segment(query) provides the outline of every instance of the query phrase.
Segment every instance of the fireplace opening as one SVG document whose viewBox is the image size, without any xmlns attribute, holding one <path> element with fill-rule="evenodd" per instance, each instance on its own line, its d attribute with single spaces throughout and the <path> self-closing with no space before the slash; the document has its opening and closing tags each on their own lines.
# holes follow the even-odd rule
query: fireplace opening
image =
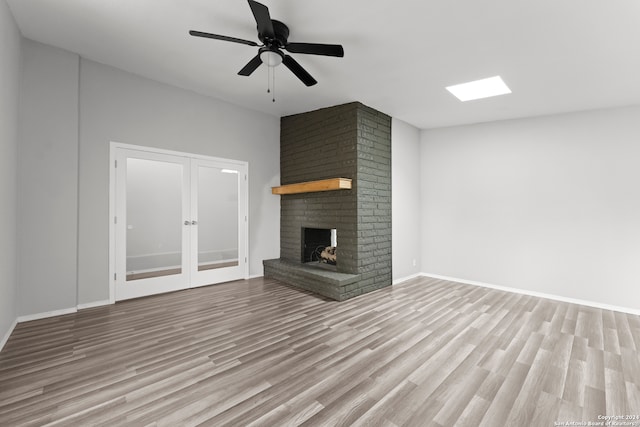
<svg viewBox="0 0 640 427">
<path fill-rule="evenodd" d="M 302 263 L 315 263 L 337 266 L 337 229 L 308 228 L 302 227 Z"/>
</svg>

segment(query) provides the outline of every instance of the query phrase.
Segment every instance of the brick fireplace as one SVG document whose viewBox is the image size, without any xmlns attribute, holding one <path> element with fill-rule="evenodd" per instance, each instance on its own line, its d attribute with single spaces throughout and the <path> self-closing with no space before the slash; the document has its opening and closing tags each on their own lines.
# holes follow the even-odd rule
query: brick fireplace
<svg viewBox="0 0 640 427">
<path fill-rule="evenodd" d="M 352 179 L 352 189 L 282 195 L 281 204 L 280 259 L 264 260 L 264 277 L 272 277 L 293 285 L 340 301 L 387 286 L 391 285 L 391 117 L 362 104 L 356 102 L 281 118 L 281 185 L 340 177 Z M 303 262 L 303 229 L 319 229 L 334 230 L 337 236 L 336 265 L 329 269 L 324 265 Z"/>
</svg>

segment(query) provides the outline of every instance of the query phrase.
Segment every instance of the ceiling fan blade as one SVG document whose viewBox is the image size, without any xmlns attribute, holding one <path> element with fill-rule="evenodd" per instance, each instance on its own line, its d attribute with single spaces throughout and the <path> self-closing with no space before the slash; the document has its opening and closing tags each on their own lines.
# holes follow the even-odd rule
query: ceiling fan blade
<svg viewBox="0 0 640 427">
<path fill-rule="evenodd" d="M 288 52 L 295 53 L 310 54 L 319 55 L 339 57 L 344 57 L 344 52 L 343 47 L 340 45 L 323 44 L 307 43 L 288 43 L 285 48 Z"/>
<path fill-rule="evenodd" d="M 245 65 L 238 73 L 240 75 L 244 76 L 248 76 L 252 74 L 262 63 L 262 61 L 260 57 L 260 54 L 258 54 Z"/>
<path fill-rule="evenodd" d="M 290 70 L 307 86 L 314 86 L 317 82 L 304 68 L 289 55 L 284 55 L 283 64 Z"/>
<path fill-rule="evenodd" d="M 192 30 L 188 33 L 193 36 L 200 37 L 215 39 L 225 41 L 233 42 L 247 45 L 252 46 L 259 46 L 256 42 L 251 41 L 232 37 L 214 34 L 197 31 Z"/>
<path fill-rule="evenodd" d="M 257 24 L 258 33 L 261 38 L 275 39 L 275 34 L 268 8 L 264 5 L 253 0 L 248 0 L 251 9 Z"/>
</svg>

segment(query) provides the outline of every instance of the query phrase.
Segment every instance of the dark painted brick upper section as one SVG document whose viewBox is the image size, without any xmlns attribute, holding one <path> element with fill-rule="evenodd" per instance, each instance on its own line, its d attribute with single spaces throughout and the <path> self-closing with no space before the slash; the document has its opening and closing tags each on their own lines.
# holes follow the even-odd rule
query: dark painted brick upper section
<svg viewBox="0 0 640 427">
<path fill-rule="evenodd" d="M 326 228 L 336 228 L 338 239 L 338 272 L 361 275 L 358 282 L 340 290 L 338 298 L 335 290 L 328 294 L 325 286 L 318 286 L 316 291 L 330 297 L 341 300 L 387 286 L 391 284 L 391 117 L 356 102 L 281 118 L 281 184 L 288 184 L 330 178 L 341 177 L 353 179 L 353 189 L 347 190 L 281 196 L 281 259 L 293 262 L 300 262 L 301 252 L 301 227 Z M 279 269 L 277 277 L 285 281 L 302 286 L 290 277 L 284 277 Z M 265 263 L 265 275 L 271 274 Z M 303 287 L 310 289 L 307 282 Z"/>
<path fill-rule="evenodd" d="M 281 184 L 285 185 L 299 182 L 337 177 L 356 178 L 357 118 L 358 104 L 353 103 L 281 118 L 281 145 L 280 150 Z"/>
</svg>

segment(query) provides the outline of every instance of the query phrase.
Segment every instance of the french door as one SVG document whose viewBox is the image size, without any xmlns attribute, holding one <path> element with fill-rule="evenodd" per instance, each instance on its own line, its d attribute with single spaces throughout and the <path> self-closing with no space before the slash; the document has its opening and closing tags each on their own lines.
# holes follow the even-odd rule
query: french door
<svg viewBox="0 0 640 427">
<path fill-rule="evenodd" d="M 112 299 L 119 300 L 246 278 L 248 274 L 247 256 L 247 164 L 243 162 L 127 146 L 117 144 L 112 146 L 114 194 L 112 200 L 115 206 L 112 226 L 114 283 Z"/>
</svg>

